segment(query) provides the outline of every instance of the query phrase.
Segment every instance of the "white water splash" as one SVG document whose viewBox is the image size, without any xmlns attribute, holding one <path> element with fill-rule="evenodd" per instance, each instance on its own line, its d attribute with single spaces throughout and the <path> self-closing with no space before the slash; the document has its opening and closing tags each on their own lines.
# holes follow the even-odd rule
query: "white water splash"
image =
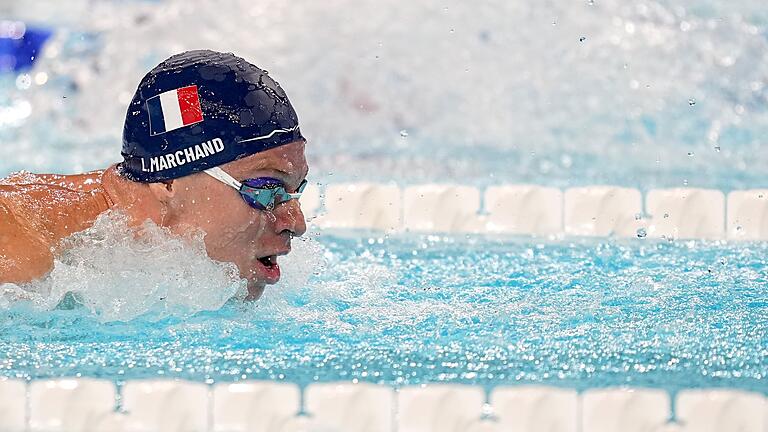
<svg viewBox="0 0 768 432">
<path fill-rule="evenodd" d="M 219 309 L 226 301 L 245 289 L 244 282 L 239 279 L 236 267 L 232 264 L 215 262 L 206 255 L 201 233 L 181 239 L 150 222 L 145 223 L 138 232 L 128 228 L 126 216 L 110 212 L 99 217 L 91 228 L 75 234 L 63 241 L 62 252 L 56 257 L 54 269 L 44 280 L 19 287 L 11 284 L 2 285 L 0 306 L 6 306 L 20 300 L 29 300 L 37 307 L 48 309 L 56 308 L 67 293 L 73 293 L 78 301 L 104 321 L 129 320 L 147 312 L 159 318 L 168 315 L 185 316 L 199 311 Z"/>
<path fill-rule="evenodd" d="M 281 269 L 281 280 L 273 287 L 267 287 L 264 295 L 264 299 L 278 298 L 283 297 L 285 293 L 291 292 L 295 292 L 299 289 L 307 286 L 311 277 L 323 274 L 327 271 L 326 249 L 318 242 L 308 235 L 304 237 L 294 238 L 291 244 L 291 254 L 279 258 L 279 262 Z"/>
<path fill-rule="evenodd" d="M 290 268 L 289 276 L 285 278 L 273 289 L 268 289 L 255 311 L 260 317 L 285 323 L 290 322 L 298 325 L 319 328 L 332 328 L 339 332 L 350 333 L 360 329 L 348 321 L 351 317 L 356 320 L 369 318 L 372 311 L 386 310 L 389 314 L 410 316 L 410 312 L 401 314 L 395 311 L 391 300 L 387 298 L 386 292 L 397 288 L 397 271 L 382 264 L 367 250 L 358 255 L 347 257 L 332 252 L 310 237 L 298 242 L 285 264 L 280 265 L 285 268 Z M 345 303 L 349 308 L 339 306 Z"/>
</svg>

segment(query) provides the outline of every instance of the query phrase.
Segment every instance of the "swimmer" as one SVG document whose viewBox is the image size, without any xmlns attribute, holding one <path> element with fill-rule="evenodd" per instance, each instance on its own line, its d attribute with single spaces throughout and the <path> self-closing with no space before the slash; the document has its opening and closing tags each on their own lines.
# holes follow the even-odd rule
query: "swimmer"
<svg viewBox="0 0 768 432">
<path fill-rule="evenodd" d="M 141 226 L 147 219 L 181 236 L 198 230 L 203 232 L 206 250 L 212 260 L 234 263 L 248 283 L 249 298 L 258 298 L 267 284 L 275 284 L 281 276 L 277 258 L 290 252 L 292 238 L 303 234 L 307 227 L 297 199 L 306 184 L 305 140 L 300 133 L 297 116 L 284 91 L 265 71 L 234 55 L 198 49 L 173 56 L 150 71 L 142 80 L 128 108 L 123 132 L 122 161 L 105 169 L 78 175 L 37 175 L 21 172 L 0 180 L 0 282 L 25 283 L 44 277 L 53 267 L 56 250 L 62 239 L 92 226 L 98 216 L 108 211 L 120 211 L 128 216 L 132 226 Z"/>
</svg>

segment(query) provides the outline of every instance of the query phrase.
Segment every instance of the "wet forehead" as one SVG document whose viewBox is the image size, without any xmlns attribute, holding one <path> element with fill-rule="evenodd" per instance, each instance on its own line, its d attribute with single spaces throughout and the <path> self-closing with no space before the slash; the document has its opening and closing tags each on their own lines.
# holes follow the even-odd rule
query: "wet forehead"
<svg viewBox="0 0 768 432">
<path fill-rule="evenodd" d="M 269 171 L 273 171 L 288 179 L 301 180 L 306 174 L 308 168 L 304 152 L 305 147 L 304 142 L 294 142 L 296 143 L 287 144 L 264 152 L 258 153 L 228 164 L 226 168 L 232 176 L 243 178 L 252 177 L 256 175 L 260 172 Z"/>
</svg>

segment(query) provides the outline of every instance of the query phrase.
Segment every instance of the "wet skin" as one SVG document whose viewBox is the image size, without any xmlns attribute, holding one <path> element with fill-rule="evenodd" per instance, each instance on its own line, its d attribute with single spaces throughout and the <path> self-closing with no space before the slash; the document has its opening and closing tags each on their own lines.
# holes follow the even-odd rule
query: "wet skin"
<svg viewBox="0 0 768 432">
<path fill-rule="evenodd" d="M 281 274 L 275 258 L 290 251 L 292 237 L 302 235 L 306 230 L 304 216 L 296 199 L 278 205 L 271 211 L 261 211 L 248 206 L 236 190 L 203 173 L 198 173 L 163 183 L 138 183 L 122 178 L 113 166 L 105 170 L 74 176 L 18 174 L 0 181 L 0 282 L 24 283 L 43 277 L 51 270 L 56 247 L 63 238 L 91 226 L 99 214 L 111 209 L 126 213 L 135 227 L 148 219 L 178 235 L 184 236 L 200 230 L 205 233 L 204 240 L 207 252 L 212 259 L 236 264 L 242 277 L 248 280 L 249 298 L 259 298 L 267 284 L 276 283 Z M 308 168 L 304 151 L 305 141 L 297 141 L 219 166 L 237 180 L 265 176 L 281 179 L 289 191 L 295 191 L 307 174 Z"/>
</svg>

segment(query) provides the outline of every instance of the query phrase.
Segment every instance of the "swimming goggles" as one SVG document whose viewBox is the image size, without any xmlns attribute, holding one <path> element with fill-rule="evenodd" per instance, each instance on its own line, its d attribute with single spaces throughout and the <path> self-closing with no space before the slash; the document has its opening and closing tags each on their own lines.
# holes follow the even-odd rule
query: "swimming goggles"
<svg viewBox="0 0 768 432">
<path fill-rule="evenodd" d="M 292 199 L 299 199 L 308 182 L 305 178 L 294 193 L 288 193 L 283 182 L 278 179 L 270 177 L 262 177 L 247 179 L 240 182 L 218 167 L 214 167 L 203 171 L 207 174 L 237 190 L 245 202 L 255 209 L 272 211 L 277 205 Z"/>
</svg>

